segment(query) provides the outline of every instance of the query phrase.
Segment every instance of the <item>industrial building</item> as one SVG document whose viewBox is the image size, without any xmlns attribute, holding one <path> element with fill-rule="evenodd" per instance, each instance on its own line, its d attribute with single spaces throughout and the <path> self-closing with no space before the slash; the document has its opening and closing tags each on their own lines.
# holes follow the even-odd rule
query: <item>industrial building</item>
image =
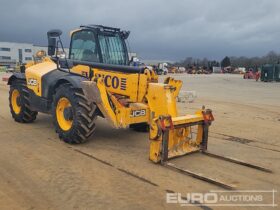
<svg viewBox="0 0 280 210">
<path fill-rule="evenodd" d="M 7 42 L 0 42 L 0 66 L 13 67 L 15 67 L 17 63 L 25 63 L 29 61 L 32 61 L 36 53 L 37 52 L 42 50 L 46 52 L 47 52 L 47 46 L 40 46 L 28 43 Z M 68 53 L 68 49 L 64 49 L 66 50 L 66 54 Z"/>
<path fill-rule="evenodd" d="M 0 42 L 0 66 L 14 67 L 18 62 L 21 63 L 25 63 L 29 61 L 32 61 L 35 54 L 37 51 L 42 50 L 47 51 L 47 47 L 34 45 L 34 44 L 25 43 L 7 42 Z"/>
</svg>

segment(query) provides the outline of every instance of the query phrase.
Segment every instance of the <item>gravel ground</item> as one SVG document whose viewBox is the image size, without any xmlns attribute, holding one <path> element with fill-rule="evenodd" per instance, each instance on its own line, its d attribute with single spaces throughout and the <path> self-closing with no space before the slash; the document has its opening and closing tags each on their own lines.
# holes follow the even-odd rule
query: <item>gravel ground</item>
<svg viewBox="0 0 280 210">
<path fill-rule="evenodd" d="M 179 204 L 166 204 L 166 192 L 178 192 L 183 194 L 198 192 L 208 192 L 212 190 L 222 190 L 218 187 L 175 172 L 156 164 L 151 163 L 148 159 L 149 146 L 148 135 L 144 133 L 139 133 L 126 129 L 117 130 L 111 128 L 105 120 L 98 119 L 96 132 L 87 144 L 72 146 L 59 141 L 54 131 L 50 115 L 39 114 L 38 119 L 32 124 L 19 124 L 13 121 L 9 113 L 8 100 L 8 88 L 5 83 L 0 82 L 0 185 L 0 209 L 178 209 L 182 209 Z M 192 113 L 203 105 L 212 109 L 216 120 L 210 128 L 209 150 L 216 153 L 241 159 L 264 166 L 273 170 L 272 174 L 265 173 L 198 154 L 187 156 L 171 161 L 183 167 L 224 181 L 237 186 L 238 190 L 279 190 L 280 154 L 280 140 L 279 135 L 280 129 L 280 83 L 264 83 L 251 80 L 243 80 L 241 75 L 170 75 L 184 80 L 183 91 L 195 90 L 198 97 L 193 103 L 179 103 L 180 113 Z M 193 209 L 217 209 L 217 207 L 205 206 L 191 208 Z M 277 194 L 275 203 L 280 202 Z M 240 209 L 240 207 L 233 207 L 230 209 Z M 269 207 L 259 207 L 259 209 L 266 209 Z"/>
</svg>

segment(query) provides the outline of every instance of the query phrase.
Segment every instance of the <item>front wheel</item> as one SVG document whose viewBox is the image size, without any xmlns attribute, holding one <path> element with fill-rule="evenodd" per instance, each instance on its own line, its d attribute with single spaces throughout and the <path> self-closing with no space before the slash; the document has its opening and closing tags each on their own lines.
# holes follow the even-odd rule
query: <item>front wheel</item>
<svg viewBox="0 0 280 210">
<path fill-rule="evenodd" d="M 11 84 L 9 94 L 9 105 L 12 116 L 16 122 L 25 123 L 29 123 L 33 122 L 36 118 L 38 112 L 34 111 L 31 110 L 30 105 L 29 91 L 24 81 L 16 80 Z"/>
<path fill-rule="evenodd" d="M 52 108 L 53 122 L 60 139 L 67 143 L 74 144 L 83 143 L 91 136 L 95 129 L 96 111 L 96 105 L 90 104 L 81 90 L 75 88 L 69 84 L 64 84 L 59 87 L 56 91 L 54 96 Z"/>
</svg>

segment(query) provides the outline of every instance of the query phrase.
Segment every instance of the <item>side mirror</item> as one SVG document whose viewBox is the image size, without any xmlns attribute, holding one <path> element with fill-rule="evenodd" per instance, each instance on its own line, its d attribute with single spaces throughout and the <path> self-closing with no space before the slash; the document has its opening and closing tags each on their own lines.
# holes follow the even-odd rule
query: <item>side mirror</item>
<svg viewBox="0 0 280 210">
<path fill-rule="evenodd" d="M 61 36 L 62 32 L 62 31 L 58 29 L 54 29 L 47 32 L 48 37 L 57 37 Z"/>
<path fill-rule="evenodd" d="M 51 56 L 55 55 L 55 51 L 57 46 L 55 45 L 57 45 L 56 38 L 59 38 L 62 33 L 62 31 L 58 29 L 53 29 L 55 30 L 51 30 L 47 32 L 48 40 L 48 55 Z"/>
<path fill-rule="evenodd" d="M 48 55 L 51 56 L 55 55 L 56 45 L 56 38 L 50 37 L 48 39 Z"/>
</svg>

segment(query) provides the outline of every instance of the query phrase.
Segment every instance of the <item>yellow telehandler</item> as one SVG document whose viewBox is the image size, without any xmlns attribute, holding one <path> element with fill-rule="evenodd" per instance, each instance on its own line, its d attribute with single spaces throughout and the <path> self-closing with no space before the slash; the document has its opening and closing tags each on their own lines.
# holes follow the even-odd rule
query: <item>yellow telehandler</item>
<svg viewBox="0 0 280 210">
<path fill-rule="evenodd" d="M 94 133 L 96 117 L 102 117 L 107 119 L 114 128 L 125 128 L 129 127 L 139 130 L 149 130 L 150 148 L 149 159 L 154 162 L 172 168 L 199 179 L 207 181 L 225 188 L 232 188 L 232 186 L 179 167 L 167 161 L 170 159 L 195 152 L 200 152 L 237 163 L 267 171 L 267 169 L 240 161 L 212 154 L 207 152 L 208 132 L 209 127 L 214 119 L 211 110 L 203 108 L 192 114 L 178 115 L 176 100 L 182 85 L 181 81 L 168 77 L 162 83 L 158 83 L 158 77 L 152 69 L 132 67 L 125 41 L 130 33 L 116 28 L 97 25 L 84 25 L 70 33 L 71 37 L 69 56 L 58 52 L 59 46 L 64 50 L 60 36 L 63 33 L 59 30 L 52 30 L 48 32 L 48 56 L 43 58 L 42 62 L 22 67 L 20 73 L 15 73 L 9 78 L 10 92 L 9 97 L 11 114 L 15 121 L 23 123 L 29 123 L 35 120 L 38 112 L 47 113 L 52 115 L 54 127 L 60 139 L 71 144 L 83 143 Z"/>
</svg>

